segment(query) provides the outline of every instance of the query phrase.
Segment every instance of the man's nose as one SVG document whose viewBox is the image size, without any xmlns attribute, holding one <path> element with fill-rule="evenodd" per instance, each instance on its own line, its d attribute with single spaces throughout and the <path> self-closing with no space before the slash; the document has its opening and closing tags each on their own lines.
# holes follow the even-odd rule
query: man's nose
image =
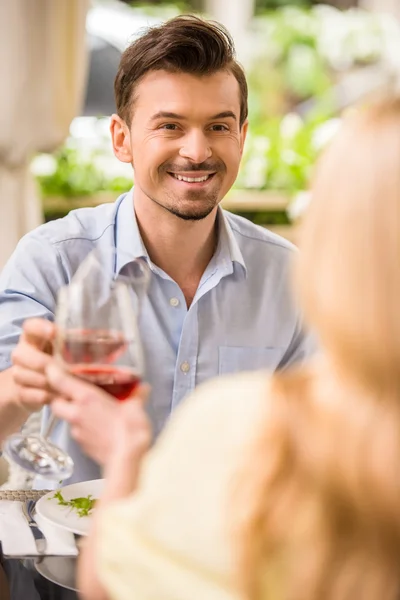
<svg viewBox="0 0 400 600">
<path fill-rule="evenodd" d="M 181 147 L 179 153 L 182 158 L 188 159 L 192 162 L 198 164 L 203 162 L 209 158 L 212 154 L 208 138 L 203 132 L 197 130 L 193 130 L 184 137 L 182 146 Z"/>
</svg>

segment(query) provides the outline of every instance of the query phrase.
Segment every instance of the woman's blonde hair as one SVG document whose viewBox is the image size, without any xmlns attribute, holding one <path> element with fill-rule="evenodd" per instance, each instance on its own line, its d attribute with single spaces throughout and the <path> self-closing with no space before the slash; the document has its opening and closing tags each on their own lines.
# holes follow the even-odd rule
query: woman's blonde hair
<svg viewBox="0 0 400 600">
<path fill-rule="evenodd" d="M 320 160 L 312 186 L 312 199 L 302 230 L 297 278 L 297 285 L 307 321 L 316 329 L 322 345 L 344 370 L 349 370 L 372 385 L 395 382 L 398 387 L 400 380 L 400 103 L 399 98 L 384 101 L 349 116 L 344 122 L 339 132 Z"/>
<path fill-rule="evenodd" d="M 240 487 L 234 491 L 232 514 L 239 551 L 241 587 L 245 598 L 253 600 L 398 600 L 400 596 L 400 452 L 399 409 L 396 405 L 355 397 L 343 391 L 324 393 L 324 382 L 316 383 L 316 377 L 300 372 L 278 376 L 272 383 L 262 432 L 244 462 L 244 468 L 238 480 Z"/>
<path fill-rule="evenodd" d="M 269 391 L 265 417 L 252 450 L 245 458 L 233 511 L 233 521 L 237 530 L 242 589 L 251 600 L 399 600 L 400 593 L 400 99 L 391 99 L 359 111 L 346 119 L 339 132 L 319 162 L 312 188 L 312 202 L 304 223 L 297 273 L 297 281 L 307 321 L 315 330 L 332 366 L 330 376 L 306 369 L 274 375 Z"/>
</svg>

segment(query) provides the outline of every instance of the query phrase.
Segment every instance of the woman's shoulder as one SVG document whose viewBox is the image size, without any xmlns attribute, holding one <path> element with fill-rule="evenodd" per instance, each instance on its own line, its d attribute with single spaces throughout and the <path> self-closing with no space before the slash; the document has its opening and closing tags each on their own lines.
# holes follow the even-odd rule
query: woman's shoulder
<svg viewBox="0 0 400 600">
<path fill-rule="evenodd" d="M 281 401 L 280 396 L 297 396 L 301 402 L 306 396 L 315 395 L 315 382 L 321 378 L 316 376 L 319 372 L 320 366 L 318 361 L 311 361 L 306 364 L 302 364 L 281 372 L 272 373 L 266 370 L 244 372 L 216 377 L 198 386 L 182 403 L 173 413 L 166 429 L 167 436 L 171 431 L 175 434 L 175 429 L 196 429 L 198 435 L 202 425 L 211 433 L 213 429 L 223 428 L 225 436 L 230 431 L 246 431 L 247 427 L 254 427 L 254 422 L 258 423 L 266 419 L 274 406 Z"/>
<path fill-rule="evenodd" d="M 163 451 L 176 451 L 180 448 L 186 447 L 189 454 L 197 452 L 197 448 L 207 445 L 209 449 L 213 446 L 220 449 L 230 447 L 249 436 L 255 428 L 268 401 L 268 392 L 271 376 L 268 372 L 261 371 L 218 377 L 200 385 L 173 413 L 165 429 L 161 434 L 158 440 L 157 447 Z"/>
<path fill-rule="evenodd" d="M 202 384 L 182 403 L 176 414 L 177 418 L 187 418 L 192 414 L 195 419 L 203 417 L 207 420 L 209 413 L 213 414 L 214 419 L 229 417 L 231 419 L 258 411 L 268 400 L 271 381 L 271 374 L 266 371 L 253 371 L 217 377 Z"/>
</svg>

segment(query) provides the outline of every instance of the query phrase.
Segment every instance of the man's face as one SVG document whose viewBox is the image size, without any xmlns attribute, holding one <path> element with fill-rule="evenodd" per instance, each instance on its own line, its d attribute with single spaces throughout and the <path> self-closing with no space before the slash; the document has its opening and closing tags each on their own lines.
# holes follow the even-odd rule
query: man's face
<svg viewBox="0 0 400 600">
<path fill-rule="evenodd" d="M 240 128 L 240 101 L 239 86 L 233 74 L 224 71 L 208 76 L 199 77 L 183 73 L 172 74 L 165 71 L 154 71 L 147 74 L 137 87 L 129 137 L 129 149 L 134 169 L 135 191 L 183 219 L 194 220 L 205 218 L 218 204 L 233 184 L 237 176 L 247 129 L 247 123 Z"/>
</svg>

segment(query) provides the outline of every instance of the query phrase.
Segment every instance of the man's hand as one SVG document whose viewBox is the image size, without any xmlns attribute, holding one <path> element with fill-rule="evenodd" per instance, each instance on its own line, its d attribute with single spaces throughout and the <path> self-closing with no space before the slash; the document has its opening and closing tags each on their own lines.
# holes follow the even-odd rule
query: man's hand
<svg viewBox="0 0 400 600">
<path fill-rule="evenodd" d="M 58 395 L 52 403 L 52 412 L 58 417 L 70 423 L 71 434 L 88 456 L 101 465 L 105 466 L 115 460 L 129 462 L 133 467 L 138 466 L 143 455 L 147 450 L 151 442 L 151 430 L 148 418 L 143 408 L 143 404 L 148 394 L 149 386 L 141 386 L 135 396 L 121 403 L 117 402 L 114 398 L 93 385 L 75 377 L 60 369 L 53 361 L 46 369 L 48 381 L 54 392 Z"/>
<path fill-rule="evenodd" d="M 15 400 L 21 407 L 30 412 L 38 411 L 51 400 L 52 395 L 48 385 L 45 370 L 51 360 L 52 342 L 55 336 L 55 325 L 47 320 L 43 319 L 27 319 L 24 324 L 22 333 L 18 344 L 12 353 L 12 361 L 13 365 L 11 369 L 15 393 Z"/>
</svg>

